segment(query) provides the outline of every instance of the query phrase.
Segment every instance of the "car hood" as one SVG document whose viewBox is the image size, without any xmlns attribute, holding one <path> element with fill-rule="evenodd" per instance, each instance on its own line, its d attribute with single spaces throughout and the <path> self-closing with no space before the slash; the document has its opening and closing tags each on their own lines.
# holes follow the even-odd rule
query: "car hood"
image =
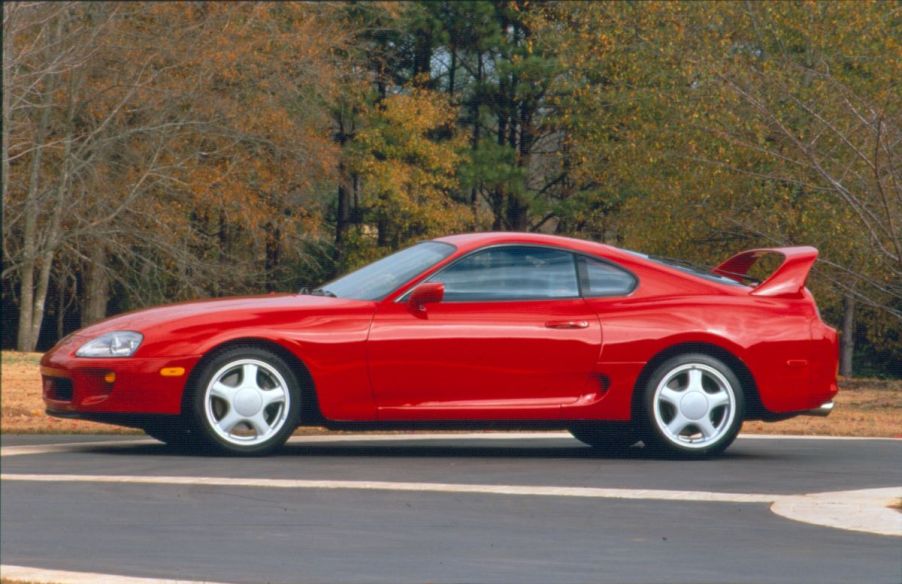
<svg viewBox="0 0 902 584">
<path fill-rule="evenodd" d="M 143 332 L 165 323 L 221 314 L 224 316 L 238 313 L 251 314 L 300 310 L 309 311 L 325 310 L 332 311 L 345 306 L 358 306 L 366 301 L 319 296 L 295 294 L 270 294 L 256 296 L 236 297 L 186 302 L 139 310 L 119 315 L 78 330 L 72 335 L 79 337 L 92 337 L 116 330 L 131 330 Z"/>
</svg>

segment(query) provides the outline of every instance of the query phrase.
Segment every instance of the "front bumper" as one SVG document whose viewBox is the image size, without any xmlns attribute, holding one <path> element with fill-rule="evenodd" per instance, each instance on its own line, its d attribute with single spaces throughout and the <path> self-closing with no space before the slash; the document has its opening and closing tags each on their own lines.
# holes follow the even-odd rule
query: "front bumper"
<svg viewBox="0 0 902 584">
<path fill-rule="evenodd" d="M 79 340 L 72 340 L 64 346 L 56 347 L 44 355 L 41 362 L 44 401 L 48 414 L 72 417 L 78 414 L 149 414 L 176 415 L 181 412 L 183 391 L 191 371 L 199 360 L 199 356 L 179 358 L 132 358 L 96 359 L 74 357 L 74 351 L 80 344 Z M 174 368 L 183 368 L 184 374 L 177 376 L 167 376 L 160 374 L 163 369 L 170 371 Z"/>
</svg>

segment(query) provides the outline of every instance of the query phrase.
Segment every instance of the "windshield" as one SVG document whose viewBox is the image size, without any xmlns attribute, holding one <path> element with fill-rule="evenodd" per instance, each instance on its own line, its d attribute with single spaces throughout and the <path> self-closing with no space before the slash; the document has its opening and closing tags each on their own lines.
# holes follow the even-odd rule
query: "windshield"
<svg viewBox="0 0 902 584">
<path fill-rule="evenodd" d="M 324 294 L 338 297 L 365 300 L 380 300 L 417 275 L 451 255 L 456 249 L 452 244 L 431 241 L 421 243 L 388 256 L 326 284 L 317 290 Z"/>
</svg>

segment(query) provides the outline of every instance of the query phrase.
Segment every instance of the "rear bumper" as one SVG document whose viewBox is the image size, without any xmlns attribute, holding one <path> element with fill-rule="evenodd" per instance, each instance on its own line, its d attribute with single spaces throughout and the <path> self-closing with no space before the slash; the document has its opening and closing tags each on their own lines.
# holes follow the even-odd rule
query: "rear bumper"
<svg viewBox="0 0 902 584">
<path fill-rule="evenodd" d="M 836 330 L 820 321 L 814 321 L 812 325 L 812 351 L 811 360 L 812 364 L 810 384 L 810 398 L 814 404 L 824 404 L 831 403 L 838 392 L 837 377 L 838 372 L 839 350 L 838 335 Z M 822 406 L 818 406 L 811 411 L 818 411 Z"/>
</svg>

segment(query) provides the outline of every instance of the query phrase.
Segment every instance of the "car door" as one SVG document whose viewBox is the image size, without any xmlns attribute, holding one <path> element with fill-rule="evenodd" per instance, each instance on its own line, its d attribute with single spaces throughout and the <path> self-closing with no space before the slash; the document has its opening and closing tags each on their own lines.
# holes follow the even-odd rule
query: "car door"
<svg viewBox="0 0 902 584">
<path fill-rule="evenodd" d="M 475 251 L 437 272 L 428 281 L 444 283 L 444 299 L 416 311 L 404 299 L 378 306 L 367 344 L 371 381 L 380 420 L 443 419 L 519 419 L 559 417 L 560 407 L 598 389 L 592 372 L 601 348 L 601 331 L 597 317 L 580 295 L 574 255 L 564 250 L 540 246 L 506 245 Z"/>
</svg>

